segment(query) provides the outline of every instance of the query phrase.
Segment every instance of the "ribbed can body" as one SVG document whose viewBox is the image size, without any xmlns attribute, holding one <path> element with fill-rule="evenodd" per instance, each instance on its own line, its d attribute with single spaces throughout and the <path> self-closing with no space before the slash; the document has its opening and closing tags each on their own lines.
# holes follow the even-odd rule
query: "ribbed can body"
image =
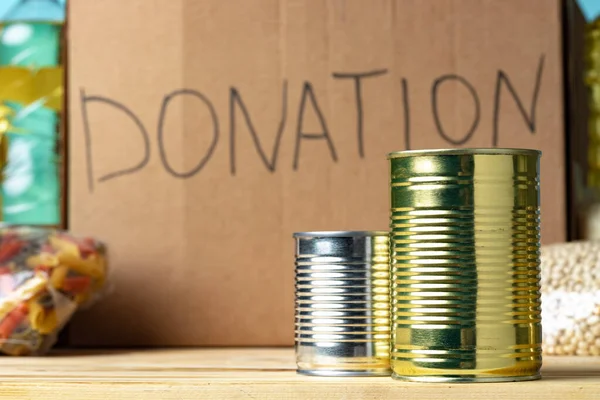
<svg viewBox="0 0 600 400">
<path fill-rule="evenodd" d="M 390 376 L 389 361 L 390 320 L 389 315 L 389 234 L 385 232 L 351 232 L 316 232 L 296 233 L 296 297 L 295 320 L 295 346 L 298 372 L 311 375 L 336 376 Z"/>
<path fill-rule="evenodd" d="M 541 338 L 539 202 L 539 152 L 531 150 L 489 149 L 465 149 L 390 153 L 391 177 L 391 364 L 394 378 L 420 381 L 443 382 L 485 382 L 538 379 L 541 365 Z"/>
</svg>

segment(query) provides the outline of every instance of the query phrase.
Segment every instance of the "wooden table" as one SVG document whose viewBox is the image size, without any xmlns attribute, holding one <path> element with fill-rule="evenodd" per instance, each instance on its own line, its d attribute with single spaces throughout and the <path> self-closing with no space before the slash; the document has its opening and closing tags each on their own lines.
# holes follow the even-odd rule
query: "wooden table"
<svg viewBox="0 0 600 400">
<path fill-rule="evenodd" d="M 387 378 L 316 378 L 296 375 L 292 349 L 180 349 L 176 350 L 130 350 L 99 352 L 62 352 L 41 358 L 18 358 L 2 357 L 0 365 L 0 398 L 53 400 L 134 399 L 146 400 L 159 399 L 278 399 L 326 400 L 331 399 L 455 399 L 459 400 L 476 399 L 545 399 L 600 399 L 600 358 L 546 358 L 544 362 L 543 380 L 531 382 L 490 384 L 427 384 L 403 383 Z"/>
</svg>

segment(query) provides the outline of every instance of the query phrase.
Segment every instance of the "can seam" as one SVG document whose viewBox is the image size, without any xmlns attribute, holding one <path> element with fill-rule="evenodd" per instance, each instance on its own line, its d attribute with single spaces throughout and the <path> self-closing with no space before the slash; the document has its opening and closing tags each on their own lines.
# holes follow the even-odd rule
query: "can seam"
<svg viewBox="0 0 600 400">
<path fill-rule="evenodd" d="M 307 231 L 305 232 L 295 232 L 293 235 L 294 238 L 305 237 L 364 237 L 385 236 L 389 236 L 389 231 Z"/>
<path fill-rule="evenodd" d="M 388 159 L 396 158 L 420 156 L 432 156 L 455 155 L 536 155 L 541 156 L 542 154 L 541 150 L 529 149 L 503 148 L 465 148 L 461 149 L 433 149 L 411 150 L 392 152 L 387 155 Z"/>
</svg>

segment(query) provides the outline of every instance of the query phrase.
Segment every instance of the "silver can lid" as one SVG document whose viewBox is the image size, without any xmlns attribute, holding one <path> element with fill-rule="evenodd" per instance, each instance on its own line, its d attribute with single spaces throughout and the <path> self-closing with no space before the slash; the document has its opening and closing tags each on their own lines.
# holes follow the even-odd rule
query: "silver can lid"
<svg viewBox="0 0 600 400">
<path fill-rule="evenodd" d="M 386 236 L 390 233 L 386 231 L 308 231 L 306 232 L 297 232 L 293 234 L 294 238 L 306 237 L 310 238 L 319 237 L 359 237 L 382 236 Z"/>
</svg>

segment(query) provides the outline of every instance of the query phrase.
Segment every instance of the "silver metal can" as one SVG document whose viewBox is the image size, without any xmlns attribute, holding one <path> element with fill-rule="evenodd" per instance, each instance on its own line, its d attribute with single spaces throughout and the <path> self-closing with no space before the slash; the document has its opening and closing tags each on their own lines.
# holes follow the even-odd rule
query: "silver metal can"
<svg viewBox="0 0 600 400">
<path fill-rule="evenodd" d="M 296 252 L 295 348 L 298 374 L 329 376 L 389 376 L 389 343 L 390 337 L 389 300 L 389 232 L 371 231 L 340 231 L 336 232 L 309 232 L 295 233 Z"/>
<path fill-rule="evenodd" d="M 394 378 L 428 382 L 492 382 L 539 379 L 542 360 L 541 345 L 539 180 L 539 151 L 524 149 L 453 149 L 399 152 L 390 154 L 391 178 L 391 311 L 392 315 L 391 364 Z"/>
</svg>

